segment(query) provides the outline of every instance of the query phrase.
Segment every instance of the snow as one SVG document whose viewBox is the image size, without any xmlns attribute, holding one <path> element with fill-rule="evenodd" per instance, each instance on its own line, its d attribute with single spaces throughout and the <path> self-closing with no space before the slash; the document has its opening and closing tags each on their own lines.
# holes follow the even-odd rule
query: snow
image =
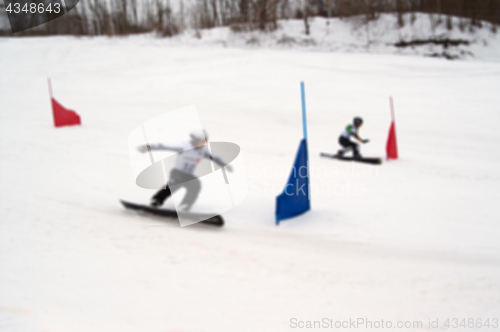
<svg viewBox="0 0 500 332">
<path fill-rule="evenodd" d="M 235 32 L 228 27 L 221 27 L 199 31 L 198 37 L 194 31 L 186 30 L 183 34 L 170 38 L 162 40 L 162 44 L 170 46 L 183 46 L 188 45 L 196 47 L 216 46 L 252 49 L 278 49 L 283 50 L 298 49 L 310 51 L 346 53 L 395 54 L 403 55 L 440 56 L 444 54 L 449 56 L 467 60 L 474 59 L 497 62 L 500 58 L 500 38 L 498 33 L 493 32 L 491 23 L 482 22 L 482 26 L 471 29 L 467 22 L 462 30 L 460 29 L 461 19 L 457 17 L 451 17 L 452 27 L 450 31 L 446 26 L 446 18 L 442 15 L 438 25 L 434 26 L 428 14 L 416 13 L 412 24 L 411 14 L 403 15 L 404 27 L 398 28 L 397 16 L 393 14 L 383 14 L 377 19 L 364 24 L 366 20 L 363 16 L 356 16 L 345 18 L 333 18 L 329 20 L 319 17 L 310 18 L 310 35 L 305 35 L 305 29 L 303 20 L 293 19 L 279 21 L 277 30 L 268 32 L 254 31 Z M 450 46 L 446 48 L 440 45 L 430 44 L 407 47 L 396 47 L 395 44 L 402 41 L 409 42 L 416 40 L 447 40 L 466 40 L 470 45 Z M 439 16 L 435 16 L 436 23 Z"/>
<path fill-rule="evenodd" d="M 439 319 L 441 329 L 447 318 L 498 319 L 500 276 L 498 190 L 500 182 L 498 139 L 500 66 L 494 46 L 485 58 L 453 61 L 409 55 L 355 53 L 244 47 L 228 47 L 138 36 L 127 38 L 79 38 L 61 37 L 0 39 L 0 254 L 0 331 L 289 331 L 292 317 L 300 321 L 366 319 L 377 321 L 422 321 L 425 330 L 429 320 Z M 140 216 L 123 209 L 117 199 L 133 194 L 147 202 L 153 191 L 135 187 L 129 160 L 127 142 L 129 133 L 141 123 L 159 114 L 195 103 L 203 125 L 209 130 L 212 140 L 238 143 L 242 150 L 249 188 L 246 201 L 224 215 L 227 225 L 221 229 L 201 224 L 182 228 L 176 222 Z M 302 134 L 299 81 L 305 80 L 312 185 L 312 211 L 274 227 L 274 201 L 285 183 Z M 364 155 L 383 157 L 390 120 L 388 95 L 394 96 L 400 159 L 378 166 L 344 163 L 318 157 L 320 152 L 335 151 L 338 133 L 357 114 L 366 120 L 360 134 L 372 141 L 361 148 Z M 82 116 L 82 127 L 53 128 L 46 79 L 51 76 L 55 99 Z"/>
</svg>

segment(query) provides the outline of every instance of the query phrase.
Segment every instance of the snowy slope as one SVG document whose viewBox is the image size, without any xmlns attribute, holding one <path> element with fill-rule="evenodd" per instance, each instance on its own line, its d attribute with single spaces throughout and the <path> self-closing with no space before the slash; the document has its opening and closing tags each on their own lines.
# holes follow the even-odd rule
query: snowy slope
<svg viewBox="0 0 500 332">
<path fill-rule="evenodd" d="M 319 17 L 310 19 L 310 35 L 305 35 L 305 28 L 303 20 L 294 19 L 288 20 L 280 20 L 276 31 L 269 32 L 253 31 L 235 32 L 227 26 L 199 31 L 199 35 L 190 29 L 178 36 L 161 40 L 167 45 L 172 46 L 190 45 L 195 46 L 208 46 L 231 47 L 258 49 L 297 49 L 326 52 L 390 54 L 432 56 L 447 56 L 460 59 L 474 59 L 492 61 L 498 61 L 500 57 L 500 38 L 498 33 L 492 31 L 492 25 L 487 22 L 482 22 L 482 27 L 475 27 L 472 31 L 468 25 L 461 29 L 461 19 L 457 17 L 452 17 L 452 30 L 447 29 L 443 15 L 439 24 L 433 23 L 428 14 L 416 14 L 413 22 L 410 14 L 403 15 L 404 26 L 398 29 L 397 16 L 393 14 L 382 14 L 379 18 L 366 24 L 364 16 L 357 16 L 346 18 L 333 18 L 329 20 Z M 455 46 L 446 46 L 430 43 L 405 47 L 395 47 L 397 42 L 410 42 L 416 40 L 438 40 L 464 41 L 468 43 Z"/>
<path fill-rule="evenodd" d="M 374 320 L 407 321 L 437 319 L 442 323 L 448 318 L 497 318 L 500 306 L 499 212 L 496 206 L 500 181 L 498 139 L 500 65 L 495 61 L 450 61 L 412 56 L 379 55 L 234 48 L 204 45 L 169 46 L 168 41 L 143 36 L 130 38 L 40 38 L 0 39 L 0 189 L 0 331 L 289 331 L 291 318 L 304 320 L 368 318 Z M 221 230 L 198 225 L 181 229 L 176 223 L 137 216 L 122 209 L 117 198 L 129 196 L 149 198 L 153 191 L 135 188 L 127 152 L 127 134 L 140 123 L 158 114 L 194 103 L 214 141 L 231 141 L 241 146 L 250 188 L 246 201 L 225 215 L 228 225 Z M 274 199 L 284 185 L 301 136 L 299 80 L 306 82 L 313 211 L 274 227 Z M 361 148 L 364 155 L 383 156 L 389 124 L 388 95 L 394 95 L 401 159 L 378 167 L 337 162 L 319 158 L 319 152 L 336 150 L 337 135 L 355 114 L 366 118 L 361 134 L 372 141 Z M 55 98 L 82 116 L 83 126 L 53 129 L 46 79 L 52 76 Z"/>
</svg>

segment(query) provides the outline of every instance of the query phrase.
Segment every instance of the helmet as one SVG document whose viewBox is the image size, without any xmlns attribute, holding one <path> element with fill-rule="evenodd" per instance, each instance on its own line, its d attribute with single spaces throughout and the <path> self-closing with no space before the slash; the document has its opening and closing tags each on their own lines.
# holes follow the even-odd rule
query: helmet
<svg viewBox="0 0 500 332">
<path fill-rule="evenodd" d="M 191 143 L 196 144 L 197 144 L 201 141 L 204 141 L 208 139 L 209 137 L 208 132 L 204 129 L 200 130 L 197 130 L 190 133 Z"/>
<path fill-rule="evenodd" d="M 360 117 L 355 117 L 353 120 L 354 125 L 357 126 L 361 125 L 363 123 L 363 119 Z"/>
</svg>

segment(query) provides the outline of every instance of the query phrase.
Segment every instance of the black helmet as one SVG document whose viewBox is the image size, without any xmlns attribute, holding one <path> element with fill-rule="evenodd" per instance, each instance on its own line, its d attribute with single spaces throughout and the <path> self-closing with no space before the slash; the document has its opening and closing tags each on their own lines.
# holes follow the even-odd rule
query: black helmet
<svg viewBox="0 0 500 332">
<path fill-rule="evenodd" d="M 363 123 L 363 119 L 360 117 L 355 117 L 353 120 L 354 125 L 357 126 L 361 125 Z"/>
</svg>

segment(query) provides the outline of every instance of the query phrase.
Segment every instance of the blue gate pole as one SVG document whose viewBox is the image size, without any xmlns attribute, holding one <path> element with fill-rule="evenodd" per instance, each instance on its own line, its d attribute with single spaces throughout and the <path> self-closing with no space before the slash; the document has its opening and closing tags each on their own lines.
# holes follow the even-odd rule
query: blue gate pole
<svg viewBox="0 0 500 332">
<path fill-rule="evenodd" d="M 304 83 L 305 82 L 301 81 L 301 89 L 302 109 L 303 130 L 303 134 L 305 141 L 306 139 L 306 147 L 307 145 L 307 124 L 306 113 L 305 94 L 305 90 Z M 307 159 L 307 173 L 308 187 L 310 183 L 309 163 L 309 159 Z M 311 200 L 311 196 L 310 194 L 311 190 L 309 188 L 308 197 L 309 201 Z"/>
<path fill-rule="evenodd" d="M 303 129 L 303 133 L 304 139 L 308 140 L 307 139 L 307 125 L 306 114 L 305 95 L 305 90 L 304 83 L 305 82 L 301 81 L 301 91 L 302 107 L 302 111 Z"/>
</svg>

